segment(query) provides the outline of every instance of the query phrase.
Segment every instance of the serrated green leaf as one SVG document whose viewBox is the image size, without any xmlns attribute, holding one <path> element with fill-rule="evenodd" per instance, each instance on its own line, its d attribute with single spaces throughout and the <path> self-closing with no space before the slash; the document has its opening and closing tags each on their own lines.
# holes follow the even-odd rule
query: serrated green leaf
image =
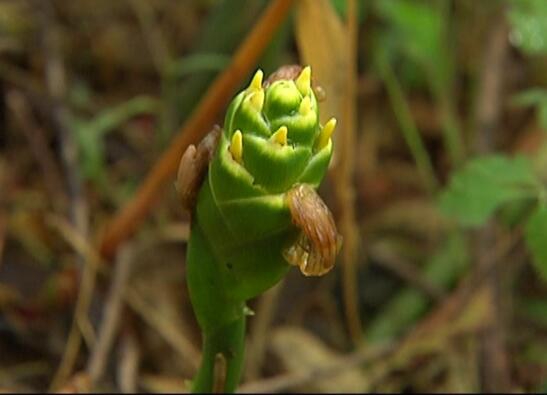
<svg viewBox="0 0 547 395">
<path fill-rule="evenodd" d="M 477 158 L 470 161 L 459 171 L 455 173 L 447 187 L 440 197 L 440 207 L 444 213 L 457 219 L 465 225 L 476 226 L 483 224 L 501 206 L 506 203 L 530 196 L 531 193 L 535 193 L 537 182 L 531 163 L 527 158 L 521 156 L 513 158 L 497 154 Z"/>
<path fill-rule="evenodd" d="M 547 281 L 547 205 L 540 205 L 534 212 L 527 221 L 525 232 L 525 239 L 528 247 L 532 253 L 533 261 L 537 270 L 543 278 L 543 279 Z"/>
</svg>

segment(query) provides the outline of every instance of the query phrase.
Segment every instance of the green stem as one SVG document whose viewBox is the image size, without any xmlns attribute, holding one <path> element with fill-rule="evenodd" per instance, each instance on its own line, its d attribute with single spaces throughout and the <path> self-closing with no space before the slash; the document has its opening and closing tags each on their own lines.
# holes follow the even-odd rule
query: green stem
<svg viewBox="0 0 547 395">
<path fill-rule="evenodd" d="M 459 167 L 463 162 L 465 155 L 464 145 L 461 136 L 460 129 L 455 112 L 454 106 L 451 101 L 450 97 L 441 90 L 439 90 L 435 93 L 440 107 L 440 115 L 441 119 L 443 136 L 446 148 L 449 153 L 452 163 L 454 167 Z"/>
<path fill-rule="evenodd" d="M 204 334 L 202 362 L 193 382 L 192 389 L 192 393 L 200 393 L 218 391 L 226 393 L 231 393 L 235 391 L 240 379 L 244 353 L 245 315 L 240 318 L 222 327 L 210 334 Z M 217 366 L 215 370 L 215 363 Z"/>
<path fill-rule="evenodd" d="M 383 79 L 394 111 L 404 138 L 416 163 L 419 172 L 429 192 L 434 193 L 438 187 L 438 181 L 435 175 L 431 161 L 422 139 L 413 119 L 407 102 L 404 96 L 403 91 L 389 63 L 384 56 L 380 55 L 377 58 L 377 66 Z"/>
<path fill-rule="evenodd" d="M 432 62 L 425 65 L 426 72 L 432 77 L 428 79 L 431 91 L 439 106 L 442 130 L 445 147 L 449 155 L 453 167 L 457 168 L 461 166 L 465 158 L 465 147 L 460 124 L 459 125 L 457 110 L 453 98 L 455 97 L 454 88 L 455 65 L 454 52 L 449 50 L 449 48 L 454 48 L 456 43 L 454 41 L 455 33 L 453 19 L 453 14 L 451 16 L 452 0 L 444 0 L 439 3 L 442 29 L 441 41 L 442 49 L 442 54 L 439 58 L 439 62 Z"/>
<path fill-rule="evenodd" d="M 196 222 L 192 227 L 188 248 L 187 265 L 187 278 L 190 296 L 195 313 L 203 335 L 203 352 L 201 365 L 193 381 L 192 392 L 213 392 L 213 389 L 226 393 L 234 392 L 240 378 L 244 352 L 245 316 L 244 310 L 245 302 L 230 297 L 225 280 L 226 274 L 222 266 L 216 259 L 200 225 Z"/>
</svg>

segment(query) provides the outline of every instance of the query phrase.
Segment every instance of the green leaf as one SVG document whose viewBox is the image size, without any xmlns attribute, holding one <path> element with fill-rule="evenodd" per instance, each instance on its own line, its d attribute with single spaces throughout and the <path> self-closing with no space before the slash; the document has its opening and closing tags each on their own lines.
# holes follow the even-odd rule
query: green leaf
<svg viewBox="0 0 547 395">
<path fill-rule="evenodd" d="M 531 106 L 539 104 L 547 101 L 547 90 L 540 88 L 532 88 L 519 93 L 513 97 L 512 101 L 514 105 L 521 106 Z"/>
<path fill-rule="evenodd" d="M 537 270 L 543 278 L 543 279 L 547 281 L 547 205 L 540 205 L 529 218 L 526 225 L 525 234 L 525 240 L 532 254 L 534 264 Z"/>
<path fill-rule="evenodd" d="M 231 56 L 238 44 L 252 26 L 266 3 L 264 0 L 250 2 L 243 0 L 224 0 L 215 2 L 196 37 L 192 51 L 192 55 L 205 54 L 215 54 L 219 56 Z M 192 112 L 200 98 L 216 75 L 214 71 L 210 69 L 192 75 L 192 78 L 182 80 L 170 78 L 165 81 L 166 97 L 174 117 L 171 121 L 172 125 L 165 133 L 171 133 L 175 126 L 181 124 Z M 173 77 L 173 73 L 168 76 Z"/>
<path fill-rule="evenodd" d="M 213 53 L 198 53 L 185 56 L 171 62 L 167 67 L 167 72 L 170 78 L 179 78 L 195 73 L 203 71 L 218 72 L 226 68 L 232 59 L 228 55 Z"/>
<path fill-rule="evenodd" d="M 108 108 L 100 112 L 89 120 L 74 116 L 70 118 L 71 129 L 74 131 L 80 154 L 82 166 L 85 177 L 101 184 L 104 174 L 105 167 L 104 158 L 105 154 L 104 149 L 104 141 L 105 135 L 133 117 L 142 114 L 153 114 L 157 112 L 159 107 L 159 101 L 153 98 L 145 96 L 137 96 L 113 107 Z"/>
<path fill-rule="evenodd" d="M 472 159 L 459 171 L 455 173 L 447 187 L 440 197 L 440 207 L 444 213 L 457 219 L 465 225 L 476 226 L 484 224 L 496 210 L 504 204 L 530 196 L 531 192 L 536 193 L 538 183 L 531 164 L 527 158 L 520 156 L 513 158 L 496 154 Z"/>
<path fill-rule="evenodd" d="M 513 104 L 519 106 L 527 107 L 532 106 L 536 107 L 538 116 L 539 123 L 544 130 L 547 131 L 547 90 L 539 88 L 532 88 L 521 93 L 517 95 L 513 98 Z"/>
<path fill-rule="evenodd" d="M 449 23 L 445 10 L 445 2 L 421 2 L 409 0 L 374 1 L 376 11 L 380 18 L 384 20 L 384 26 L 379 28 L 380 34 L 377 40 L 379 46 L 385 46 L 392 64 L 396 65 L 398 75 L 404 84 L 410 84 L 409 88 L 416 88 L 421 85 L 430 87 L 435 95 L 448 90 L 453 78 L 454 70 L 452 49 L 454 45 L 449 40 Z"/>
<path fill-rule="evenodd" d="M 512 27 L 511 36 L 512 42 L 523 51 L 530 55 L 537 55 L 547 53 L 547 2 L 544 0 L 513 0 L 511 3 L 512 7 L 508 15 Z"/>
<path fill-rule="evenodd" d="M 520 313 L 522 313 L 526 318 L 543 327 L 547 328 L 547 301 L 543 299 L 539 299 L 525 299 L 519 302 L 518 308 Z"/>
<path fill-rule="evenodd" d="M 416 61 L 423 64 L 438 64 L 444 62 L 444 53 L 441 40 L 443 28 L 441 15 L 436 8 L 427 5 L 405 0 L 391 0 L 387 1 L 376 2 L 377 10 L 381 16 L 385 18 L 390 24 L 390 28 L 385 33 L 392 35 L 395 40 L 402 48 L 406 52 Z"/>
<path fill-rule="evenodd" d="M 338 14 L 342 19 L 347 19 L 347 0 L 330 0 L 331 4 Z M 367 9 L 370 3 L 366 2 L 359 1 L 356 5 L 357 11 L 357 20 L 360 24 L 364 19 L 368 10 Z"/>
</svg>

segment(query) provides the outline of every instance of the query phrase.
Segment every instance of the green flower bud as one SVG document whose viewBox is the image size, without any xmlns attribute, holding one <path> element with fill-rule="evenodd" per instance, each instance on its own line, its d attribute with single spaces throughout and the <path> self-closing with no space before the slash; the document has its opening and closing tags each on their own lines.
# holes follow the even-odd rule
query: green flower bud
<svg viewBox="0 0 547 395">
<path fill-rule="evenodd" d="M 228 271 L 231 284 L 229 291 L 236 298 L 248 299 L 261 293 L 276 283 L 289 267 L 283 257 L 282 250 L 294 241 L 298 232 L 293 223 L 283 194 L 298 182 L 318 186 L 325 173 L 332 154 L 332 144 L 330 139 L 335 123 L 334 119 L 322 127 L 319 123 L 318 104 L 310 84 L 310 68 L 305 68 L 296 80 L 288 79 L 277 80 L 264 89 L 257 81 L 261 79 L 262 72 L 258 71 L 249 87 L 237 95 L 230 105 L 217 151 L 210 165 L 209 175 L 199 195 L 196 220 L 201 226 L 220 265 Z"/>
<path fill-rule="evenodd" d="M 299 265 L 305 275 L 321 275 L 333 266 L 321 267 L 325 260 L 334 263 L 335 250 L 333 241 L 325 249 L 321 246 L 310 252 L 313 243 L 303 235 L 303 227 L 308 219 L 313 217 L 315 208 L 322 214 L 328 210 L 323 203 L 309 197 L 305 190 L 292 193 L 297 185 L 306 184 L 311 189 L 317 187 L 324 176 L 332 155 L 332 135 L 336 122 L 333 118 L 322 127 L 319 122 L 318 102 L 311 86 L 311 69 L 307 66 L 294 78 L 278 78 L 263 85 L 261 70 L 257 71 L 249 86 L 234 98 L 228 108 L 218 146 L 209 165 L 208 173 L 199 192 L 194 212 L 187 260 L 188 268 L 187 272 L 189 291 L 200 326 L 210 339 L 223 328 L 228 328 L 236 321 L 244 318 L 244 303 L 276 284 L 293 264 L 298 264 L 298 260 L 310 258 L 309 264 Z M 326 230 L 335 228 L 329 211 L 311 238 L 316 237 L 315 243 L 324 242 Z M 309 212 L 299 213 L 300 205 L 291 204 L 291 197 L 306 197 L 310 203 L 306 208 Z M 203 383 L 210 373 L 200 373 L 198 382 Z"/>
</svg>

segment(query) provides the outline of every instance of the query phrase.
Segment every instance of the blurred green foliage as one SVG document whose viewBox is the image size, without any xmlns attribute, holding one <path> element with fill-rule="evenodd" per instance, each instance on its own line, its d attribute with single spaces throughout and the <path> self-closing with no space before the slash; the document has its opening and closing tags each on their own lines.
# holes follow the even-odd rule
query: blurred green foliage
<svg viewBox="0 0 547 395">
<path fill-rule="evenodd" d="M 411 58 L 417 62 L 428 67 L 435 65 L 440 68 L 445 61 L 445 59 L 440 58 L 444 51 L 442 46 L 443 28 L 440 13 L 434 8 L 418 2 L 411 2 L 407 0 L 397 0 L 384 2 L 380 1 L 375 3 L 378 14 L 384 18 L 389 23 L 385 38 L 392 46 L 396 47 L 404 52 Z"/>
<path fill-rule="evenodd" d="M 348 8 L 347 0 L 330 0 L 331 3 L 334 9 L 339 15 L 344 20 L 347 16 L 347 6 Z M 357 19 L 358 23 L 362 23 L 367 14 L 367 9 L 370 5 L 370 2 L 356 0 L 357 12 Z"/>
<path fill-rule="evenodd" d="M 547 53 L 547 2 L 543 0 L 512 0 L 510 3 L 510 9 L 508 17 L 512 25 L 512 31 L 511 38 L 514 44 L 529 55 L 539 55 Z"/>
<path fill-rule="evenodd" d="M 532 253 L 534 263 L 540 275 L 542 275 L 545 281 L 547 281 L 547 200 L 547 196 L 545 196 L 543 200 L 530 216 L 526 223 L 526 241 L 529 248 Z"/>
<path fill-rule="evenodd" d="M 525 240 L 532 254 L 534 262 L 539 274 L 547 280 L 547 243 L 545 242 L 547 233 L 547 190 L 535 173 L 530 161 L 527 157 L 519 156 L 512 158 L 500 154 L 478 157 L 468 162 L 463 169 L 455 172 L 448 186 L 440 196 L 440 207 L 448 215 L 456 218 L 463 224 L 469 226 L 482 226 L 503 206 L 520 201 L 528 201 L 531 197 L 534 204 L 532 213 L 527 217 L 522 215 L 519 222 L 525 222 Z M 517 213 L 525 214 L 521 206 Z"/>
<path fill-rule="evenodd" d="M 383 307 L 383 312 L 367 326 L 366 335 L 367 340 L 376 343 L 391 340 L 401 335 L 407 329 L 421 316 L 426 312 L 431 303 L 431 298 L 422 291 L 413 287 L 409 287 L 400 292 Z M 466 242 L 461 232 L 452 231 L 446 239 L 425 263 L 422 273 L 425 279 L 431 284 L 442 290 L 449 289 L 457 278 L 469 267 L 470 259 Z"/>
<path fill-rule="evenodd" d="M 76 116 L 71 116 L 70 125 L 74 133 L 80 154 L 80 160 L 84 176 L 98 185 L 105 188 L 105 174 L 106 168 L 104 142 L 107 133 L 113 131 L 123 123 L 138 115 L 155 113 L 159 111 L 160 102 L 153 98 L 143 96 L 133 98 L 111 108 L 105 109 L 90 119 Z"/>
<path fill-rule="evenodd" d="M 444 0 L 431 3 L 403 0 L 377 1 L 374 8 L 379 17 L 385 22 L 385 26 L 377 32 L 375 47 L 375 57 L 382 56 L 387 56 L 391 63 L 397 65 L 401 59 L 402 75 L 411 81 L 427 87 L 433 97 L 438 103 L 445 146 L 454 164 L 459 164 L 463 158 L 464 150 L 463 137 L 461 133 L 454 101 L 453 87 L 455 70 L 453 49 L 449 37 L 450 19 L 448 15 L 447 7 L 450 3 Z M 408 125 L 402 125 L 403 129 L 409 129 Z"/>
<path fill-rule="evenodd" d="M 535 176 L 530 162 L 527 158 L 522 156 L 511 158 L 501 155 L 494 154 L 489 156 L 479 157 L 469 161 L 462 169 L 454 174 L 447 188 L 440 197 L 440 206 L 445 213 L 456 218 L 466 225 L 476 226 L 483 225 L 495 211 L 503 205 L 512 201 L 522 199 L 538 193 L 538 181 Z"/>
<path fill-rule="evenodd" d="M 218 1 L 210 10 L 210 15 L 201 28 L 191 53 L 174 60 L 164 78 L 163 85 L 164 94 L 167 102 L 171 105 L 164 120 L 162 144 L 167 143 L 167 138 L 192 112 L 202 95 L 218 73 L 226 66 L 238 45 L 243 39 L 260 14 L 267 2 L 263 0 L 250 2 L 243 0 Z M 290 34 L 290 23 L 286 22 L 275 35 L 259 62 L 259 66 L 268 74 L 281 64 L 280 60 L 282 51 L 286 48 Z"/>
<path fill-rule="evenodd" d="M 547 233 L 547 189 L 541 168 L 532 165 L 533 161 L 542 161 L 543 149 L 532 158 L 519 156 L 512 158 L 503 154 L 497 154 L 473 158 L 461 169 L 454 173 L 449 184 L 440 197 L 440 207 L 447 215 L 457 218 L 462 224 L 470 226 L 480 226 L 495 215 L 501 208 L 505 209 L 504 218 L 509 218 L 513 225 L 523 223 L 525 230 L 525 241 L 532 255 L 533 261 L 540 276 L 547 280 L 547 243 L 545 242 Z M 547 2 L 542 0 L 514 0 L 507 3 L 510 7 L 508 14 L 511 30 L 511 41 L 526 55 L 547 55 Z M 537 108 L 537 118 L 542 129 L 547 130 L 547 92 L 544 88 L 533 87 L 515 96 L 512 102 L 518 106 L 531 106 Z"/>
<path fill-rule="evenodd" d="M 541 127 L 547 132 L 547 90 L 542 88 L 532 88 L 519 94 L 514 97 L 513 101 L 514 105 L 526 107 L 528 106 L 536 108 L 539 122 Z"/>
</svg>

